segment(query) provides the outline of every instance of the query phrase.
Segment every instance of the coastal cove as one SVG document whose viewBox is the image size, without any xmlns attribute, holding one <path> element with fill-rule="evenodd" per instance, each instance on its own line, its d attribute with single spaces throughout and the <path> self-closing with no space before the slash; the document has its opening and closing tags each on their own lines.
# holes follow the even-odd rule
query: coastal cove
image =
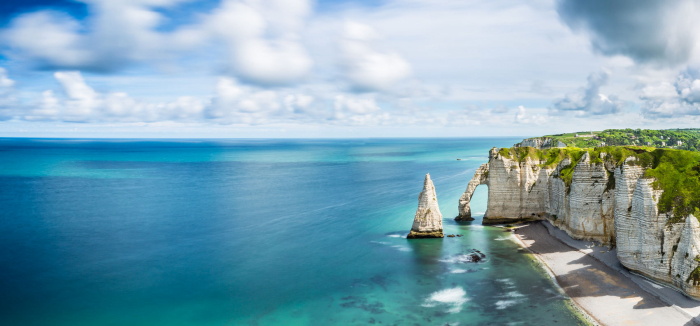
<svg viewBox="0 0 700 326">
<path fill-rule="evenodd" d="M 587 325 L 587 321 L 573 308 L 571 301 L 560 293 L 536 258 L 523 248 L 503 228 L 480 225 L 486 206 L 486 187 L 478 187 L 471 200 L 473 222 L 455 222 L 458 200 L 477 167 L 488 161 L 488 150 L 494 146 L 509 146 L 519 139 L 484 139 L 153 141 L 103 140 L 0 139 L 0 205 L 0 243 L 6 250 L 0 253 L 0 288 L 0 312 L 8 324 L 35 325 L 90 325 L 101 324 L 161 325 L 360 325 L 373 324 L 528 325 Z M 417 199 L 425 173 L 431 174 L 439 200 L 445 234 L 462 234 L 455 238 L 406 240 L 415 213 Z M 469 255 L 477 251 L 484 254 L 483 262 L 469 262 Z"/>
</svg>

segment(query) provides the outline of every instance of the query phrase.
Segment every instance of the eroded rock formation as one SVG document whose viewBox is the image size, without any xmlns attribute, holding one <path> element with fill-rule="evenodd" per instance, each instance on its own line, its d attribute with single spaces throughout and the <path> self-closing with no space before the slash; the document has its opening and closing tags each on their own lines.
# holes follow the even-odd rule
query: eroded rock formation
<svg viewBox="0 0 700 326">
<path fill-rule="evenodd" d="M 656 280 L 676 287 L 700 300 L 700 222 L 692 215 L 681 218 L 674 218 L 673 211 L 661 212 L 658 205 L 663 191 L 653 187 L 655 179 L 645 176 L 646 167 L 635 157 L 617 160 L 600 151 L 595 158 L 587 151 L 575 158 L 563 157 L 558 161 L 552 162 L 552 156 L 538 157 L 524 150 L 517 154 L 505 149 L 494 149 L 490 151 L 488 163 L 479 167 L 459 202 L 459 215 L 455 220 L 464 220 L 472 217 L 469 203 L 476 187 L 484 183 L 489 186 L 487 209 L 483 219 L 483 224 L 508 223 L 531 220 L 547 220 L 576 239 L 597 241 L 612 247 L 616 246 L 619 260 L 626 267 Z"/>
<path fill-rule="evenodd" d="M 487 184 L 487 179 L 489 171 L 488 164 L 484 163 L 476 171 L 473 177 L 470 181 L 465 192 L 461 197 L 459 201 L 459 215 L 454 219 L 460 221 L 470 221 L 474 220 L 471 216 L 471 209 L 469 203 L 472 197 L 475 190 L 478 186 L 483 184 Z"/>
<path fill-rule="evenodd" d="M 407 238 L 440 238 L 444 237 L 443 233 L 442 216 L 440 212 L 437 199 L 434 185 L 429 174 L 426 175 L 424 182 L 424 186 L 419 196 L 419 203 L 411 230 Z"/>
</svg>

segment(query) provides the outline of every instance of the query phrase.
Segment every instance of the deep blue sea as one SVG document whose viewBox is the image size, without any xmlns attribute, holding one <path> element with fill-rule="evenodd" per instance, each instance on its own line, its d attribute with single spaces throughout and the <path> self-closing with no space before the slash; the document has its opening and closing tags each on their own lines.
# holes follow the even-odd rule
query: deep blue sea
<svg viewBox="0 0 700 326">
<path fill-rule="evenodd" d="M 510 146 L 520 139 L 491 139 L 236 140 L 100 140 L 0 139 L 0 324 L 5 325 L 475 325 L 573 325 L 584 324 L 533 257 L 518 246 L 503 228 L 480 226 L 488 195 L 486 186 L 479 186 L 471 205 L 477 221 L 454 223 L 458 200 L 476 168 L 487 160 L 488 150 L 494 146 Z M 446 234 L 463 234 L 461 238 L 407 240 L 426 172 L 435 183 Z M 486 261 L 475 263 L 466 258 L 477 250 L 483 253 Z"/>
</svg>

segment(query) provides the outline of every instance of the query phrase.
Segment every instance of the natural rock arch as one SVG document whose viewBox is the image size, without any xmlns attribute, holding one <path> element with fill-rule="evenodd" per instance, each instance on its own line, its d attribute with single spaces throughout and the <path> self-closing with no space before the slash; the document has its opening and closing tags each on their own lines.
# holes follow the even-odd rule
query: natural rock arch
<svg viewBox="0 0 700 326">
<path fill-rule="evenodd" d="M 470 221 L 475 220 L 471 216 L 470 202 L 476 188 L 480 185 L 488 185 L 489 163 L 484 163 L 476 170 L 474 176 L 470 181 L 465 192 L 464 192 L 459 201 L 458 209 L 459 215 L 454 219 L 457 221 Z"/>
</svg>

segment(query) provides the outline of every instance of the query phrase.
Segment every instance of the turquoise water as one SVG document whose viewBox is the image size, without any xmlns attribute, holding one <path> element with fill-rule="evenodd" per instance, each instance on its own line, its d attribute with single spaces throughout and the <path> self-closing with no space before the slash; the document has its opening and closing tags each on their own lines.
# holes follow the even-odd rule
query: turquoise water
<svg viewBox="0 0 700 326">
<path fill-rule="evenodd" d="M 510 146 L 519 139 L 490 139 L 137 141 L 107 140 L 0 139 L 0 275 L 0 322 L 4 325 L 367 325 L 566 325 L 583 323 L 530 254 L 520 248 L 501 228 L 480 226 L 487 198 L 485 185 L 478 188 L 472 203 L 477 221 L 456 224 L 457 200 L 492 146 Z M 461 238 L 407 240 L 425 173 L 430 173 L 436 187 L 446 234 L 463 234 Z M 470 262 L 467 256 L 478 251 L 486 255 L 483 262 Z"/>
</svg>

